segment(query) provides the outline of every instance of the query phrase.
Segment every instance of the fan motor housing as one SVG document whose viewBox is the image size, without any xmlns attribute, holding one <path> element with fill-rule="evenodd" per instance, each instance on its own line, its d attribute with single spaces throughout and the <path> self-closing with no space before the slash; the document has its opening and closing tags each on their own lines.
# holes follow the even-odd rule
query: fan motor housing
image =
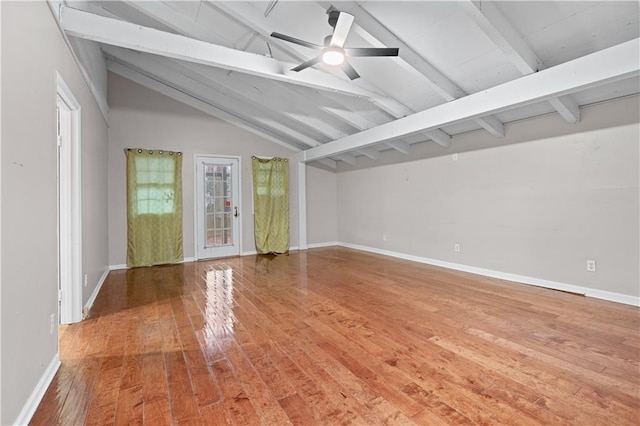
<svg viewBox="0 0 640 426">
<path fill-rule="evenodd" d="M 333 9 L 331 9 L 327 11 L 328 17 L 328 21 L 329 25 L 333 28 L 335 28 L 337 22 L 340 14 L 340 11 Z"/>
</svg>

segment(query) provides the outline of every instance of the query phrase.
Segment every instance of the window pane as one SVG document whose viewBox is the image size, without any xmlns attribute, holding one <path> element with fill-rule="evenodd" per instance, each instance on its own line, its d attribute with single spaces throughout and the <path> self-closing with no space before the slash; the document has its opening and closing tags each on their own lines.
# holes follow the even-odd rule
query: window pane
<svg viewBox="0 0 640 426">
<path fill-rule="evenodd" d="M 136 167 L 136 182 L 139 184 L 174 184 L 174 159 L 158 156 L 153 157 L 135 157 Z"/>
<path fill-rule="evenodd" d="M 216 214 L 215 223 L 215 228 L 217 229 L 224 228 L 223 218 L 223 214 Z"/>
<path fill-rule="evenodd" d="M 215 211 L 216 213 L 225 211 L 224 210 L 224 200 L 221 198 L 216 198 L 215 201 Z"/>
<path fill-rule="evenodd" d="M 150 157 L 137 157 L 134 159 L 136 168 L 136 182 L 137 214 L 170 214 L 174 213 L 174 176 L 175 168 L 174 159 L 160 156 L 154 156 Z"/>
<path fill-rule="evenodd" d="M 210 246 L 215 247 L 228 245 L 233 243 L 232 230 L 233 225 L 232 216 L 233 212 L 232 191 L 232 166 L 228 164 L 208 164 L 204 164 L 205 203 L 206 215 L 211 215 L 207 220 L 207 230 L 212 232 L 212 240 Z"/>
<path fill-rule="evenodd" d="M 213 220 L 214 215 L 212 214 L 206 214 L 206 222 L 205 229 L 209 230 L 214 228 L 214 218 Z"/>
<path fill-rule="evenodd" d="M 137 189 L 137 214 L 169 214 L 174 212 L 174 192 L 173 188 L 162 185 L 138 185 Z"/>
</svg>

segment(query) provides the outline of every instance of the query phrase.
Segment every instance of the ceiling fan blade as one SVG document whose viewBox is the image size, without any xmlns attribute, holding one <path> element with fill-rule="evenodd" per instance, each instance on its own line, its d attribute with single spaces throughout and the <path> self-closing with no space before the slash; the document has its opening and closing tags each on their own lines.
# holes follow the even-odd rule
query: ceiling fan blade
<svg viewBox="0 0 640 426">
<path fill-rule="evenodd" d="M 348 56 L 355 57 L 365 57 L 369 56 L 373 57 L 378 56 L 398 56 L 399 50 L 398 48 L 349 48 L 344 50 Z"/>
<path fill-rule="evenodd" d="M 291 71 L 295 71 L 297 72 L 312 66 L 322 61 L 322 57 L 323 56 L 319 55 L 291 69 Z"/>
<path fill-rule="evenodd" d="M 346 61 L 345 60 L 341 66 L 342 71 L 351 79 L 349 80 L 354 80 L 360 77 L 360 76 L 352 66 Z"/>
<path fill-rule="evenodd" d="M 320 49 L 323 47 L 300 39 L 299 39 L 286 35 L 275 32 L 272 32 L 270 36 L 279 39 L 296 44 L 313 49 Z"/>
<path fill-rule="evenodd" d="M 354 20 L 354 16 L 344 12 L 340 12 L 337 22 L 334 29 L 332 37 L 330 41 L 330 46 L 336 46 L 342 48 L 345 42 Z"/>
</svg>

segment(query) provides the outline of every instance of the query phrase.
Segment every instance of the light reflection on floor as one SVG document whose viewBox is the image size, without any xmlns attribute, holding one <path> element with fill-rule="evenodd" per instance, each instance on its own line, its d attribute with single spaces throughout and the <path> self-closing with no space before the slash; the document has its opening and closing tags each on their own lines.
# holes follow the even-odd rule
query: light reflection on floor
<svg viewBox="0 0 640 426">
<path fill-rule="evenodd" d="M 234 290 L 233 275 L 233 271 L 231 267 L 223 264 L 211 265 L 205 272 L 205 283 L 206 287 L 205 292 L 206 299 L 203 332 L 207 346 L 210 347 L 225 340 L 233 335 L 235 318 L 233 310 L 233 294 Z"/>
</svg>

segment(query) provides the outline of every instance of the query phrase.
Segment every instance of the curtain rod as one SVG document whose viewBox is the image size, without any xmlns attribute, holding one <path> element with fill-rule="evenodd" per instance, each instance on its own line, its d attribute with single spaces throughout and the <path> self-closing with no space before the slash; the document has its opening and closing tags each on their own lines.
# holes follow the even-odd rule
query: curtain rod
<svg viewBox="0 0 640 426">
<path fill-rule="evenodd" d="M 253 159 L 269 161 L 271 160 L 278 161 L 283 161 L 287 162 L 290 161 L 286 158 L 274 157 L 267 157 L 255 156 L 255 155 L 251 157 Z"/>
<path fill-rule="evenodd" d="M 177 154 L 178 156 L 182 156 L 182 152 L 167 151 L 162 150 L 154 150 L 135 148 L 125 148 L 125 152 L 128 151 L 137 151 L 138 153 L 147 152 L 152 155 L 155 151 L 156 152 L 161 155 L 165 153 L 166 152 L 170 155 Z"/>
</svg>

